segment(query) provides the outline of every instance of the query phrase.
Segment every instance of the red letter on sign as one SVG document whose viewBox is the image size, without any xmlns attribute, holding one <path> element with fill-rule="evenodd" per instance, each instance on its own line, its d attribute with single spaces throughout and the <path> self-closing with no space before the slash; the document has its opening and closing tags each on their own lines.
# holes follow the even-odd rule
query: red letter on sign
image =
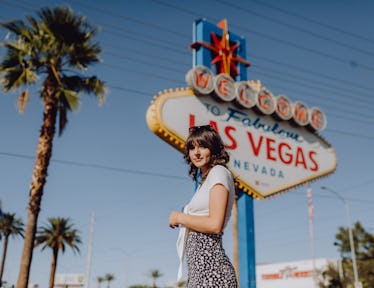
<svg viewBox="0 0 374 288">
<path fill-rule="evenodd" d="M 317 162 L 314 158 L 317 153 L 314 151 L 310 151 L 309 153 L 309 157 L 311 161 L 314 165 L 315 166 L 310 167 L 310 170 L 314 172 L 314 171 L 318 171 L 319 167 Z"/>
<path fill-rule="evenodd" d="M 210 80 L 210 74 L 206 74 L 204 73 L 198 74 L 195 70 L 196 83 L 197 87 L 201 87 L 205 88 L 208 87 L 208 84 Z"/>
<path fill-rule="evenodd" d="M 252 134 L 249 132 L 247 132 L 252 149 L 255 156 L 258 156 L 259 154 L 263 139 L 263 136 L 260 136 L 257 147 L 256 144 L 255 145 L 254 140 Z"/>
<path fill-rule="evenodd" d="M 267 159 L 274 161 L 276 161 L 276 159 L 272 154 L 275 150 L 274 146 L 273 146 L 275 142 L 275 140 L 270 138 L 266 138 L 267 155 Z"/>
<path fill-rule="evenodd" d="M 225 133 L 229 139 L 230 141 L 231 139 L 231 145 L 227 145 L 226 143 L 225 147 L 228 149 L 229 149 L 233 150 L 237 148 L 237 143 L 235 139 L 230 133 L 232 131 L 236 131 L 236 129 L 232 126 L 228 126 L 226 127 L 225 128 Z"/>
<path fill-rule="evenodd" d="M 304 154 L 302 149 L 301 147 L 297 147 L 297 150 L 295 162 L 295 167 L 297 167 L 300 163 L 306 170 L 307 168 L 307 167 Z"/>
</svg>

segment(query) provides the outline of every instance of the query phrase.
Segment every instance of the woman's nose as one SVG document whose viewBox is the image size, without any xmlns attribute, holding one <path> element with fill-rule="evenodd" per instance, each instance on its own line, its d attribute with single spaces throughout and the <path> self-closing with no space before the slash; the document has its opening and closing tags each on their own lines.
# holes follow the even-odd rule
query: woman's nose
<svg viewBox="0 0 374 288">
<path fill-rule="evenodd" d="M 200 150 L 199 147 L 194 147 L 193 153 L 196 154 L 200 154 Z"/>
</svg>

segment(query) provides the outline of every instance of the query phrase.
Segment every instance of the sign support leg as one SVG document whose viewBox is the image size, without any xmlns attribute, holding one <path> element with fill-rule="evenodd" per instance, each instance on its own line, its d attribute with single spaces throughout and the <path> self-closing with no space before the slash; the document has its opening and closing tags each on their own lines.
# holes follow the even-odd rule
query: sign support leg
<svg viewBox="0 0 374 288">
<path fill-rule="evenodd" d="M 253 198 L 246 193 L 239 189 L 238 190 L 238 216 L 238 220 L 239 256 L 239 276 L 240 288 L 256 288 L 256 271 L 255 248 L 254 214 Z"/>
</svg>

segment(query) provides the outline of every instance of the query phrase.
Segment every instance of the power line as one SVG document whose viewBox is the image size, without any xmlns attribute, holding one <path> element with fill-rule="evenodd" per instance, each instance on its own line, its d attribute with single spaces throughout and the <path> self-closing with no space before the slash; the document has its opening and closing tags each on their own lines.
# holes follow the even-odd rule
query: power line
<svg viewBox="0 0 374 288">
<path fill-rule="evenodd" d="M 84 6 L 94 10 L 97 10 L 105 14 L 109 13 L 110 15 L 112 11 L 105 9 L 96 9 L 95 6 L 89 5 L 84 5 Z M 177 34 L 177 31 L 166 29 L 165 27 L 161 26 L 158 25 L 157 28 L 163 31 L 167 31 L 173 34 Z M 348 81 L 344 79 L 344 80 L 337 79 L 328 75 L 323 75 L 325 78 L 329 77 L 334 80 L 338 81 L 343 84 L 346 84 Z M 140 21 L 144 26 L 151 27 L 155 25 L 148 23 L 144 21 Z M 105 24 L 109 27 L 111 27 L 115 29 L 122 29 L 122 28 L 111 25 Z M 128 19 L 135 22 L 139 22 L 139 20 L 135 18 L 131 17 L 133 18 Z M 150 37 L 147 35 L 141 35 L 141 39 L 144 39 Z M 184 34 L 180 33 L 179 35 L 184 38 L 188 37 Z M 358 88 L 363 88 L 362 85 L 358 85 L 356 84 L 355 87 Z M 136 34 L 135 33 L 131 31 L 128 32 L 132 35 Z M 372 88 L 368 88 L 367 87 L 368 91 L 372 92 Z M 76 2 L 82 4 L 80 1 L 73 0 L 75 1 L 72 2 Z M 115 14 L 119 17 L 121 17 L 124 15 Z M 321 75 L 314 72 L 311 72 L 315 75 Z M 282 66 L 286 66 L 286 63 L 282 63 Z M 187 11 L 190 15 L 191 11 L 188 10 Z M 171 47 L 167 47 L 168 50 Z M 350 82 L 351 85 L 356 83 L 351 83 Z"/>
<path fill-rule="evenodd" d="M 114 27 L 113 29 L 120 30 L 125 33 L 131 35 L 137 34 L 136 32 L 128 30 L 129 29 L 124 29 L 120 27 L 115 27 L 113 25 L 109 25 L 109 27 Z M 145 35 L 141 35 L 141 39 L 135 39 L 139 41 L 144 41 L 144 39 L 148 39 L 149 37 Z M 97 10 L 102 13 L 108 13 L 111 11 L 106 9 L 105 10 L 101 9 L 100 9 L 96 9 Z M 95 7 L 91 5 L 83 5 L 85 6 L 95 10 L 95 9 Z M 143 21 L 139 21 L 144 25 L 149 25 L 149 24 Z M 131 21 L 135 21 L 138 19 L 131 17 L 133 18 L 130 18 Z M 161 47 L 170 50 L 170 46 L 166 46 L 168 47 Z M 180 50 L 174 50 L 175 52 L 182 53 Z M 115 13 L 118 17 L 122 15 Z M 170 31 L 168 32 L 176 32 L 174 31 L 168 30 Z M 154 43 L 155 39 L 154 38 L 152 42 Z M 114 32 L 109 31 L 109 33 L 113 33 Z M 159 26 L 160 29 L 163 27 Z M 117 35 L 118 34 L 114 33 L 115 34 Z M 185 37 L 184 34 L 183 37 Z M 25 2 L 27 1 L 22 1 Z"/>
<path fill-rule="evenodd" d="M 139 170 L 102 165 L 93 163 L 86 163 L 77 161 L 73 161 L 56 159 L 52 157 L 51 162 L 72 166 L 90 168 L 104 170 L 126 173 L 131 174 L 136 174 L 155 177 L 169 178 L 172 179 L 185 180 L 189 178 L 175 175 L 165 174 L 152 172 Z M 8 157 L 18 158 L 21 159 L 34 160 L 36 156 L 32 156 L 18 153 L 13 153 L 0 151 L 0 155 Z M 374 201 L 366 199 L 350 198 L 345 198 L 350 201 L 364 203 L 370 205 L 374 205 Z M 374 179 L 370 179 L 365 181 L 361 183 L 357 183 L 349 188 L 342 190 L 346 190 L 363 186 L 374 183 Z M 336 199 L 336 197 L 315 193 L 312 195 L 323 198 Z M 299 196 L 305 196 L 300 194 L 299 194 L 295 194 Z"/>
<path fill-rule="evenodd" d="M 292 29 L 303 33 L 332 43 L 341 47 L 345 47 L 357 52 L 370 56 L 374 56 L 373 52 L 361 49 L 337 40 L 325 36 L 303 28 L 300 26 L 293 25 L 283 21 L 270 17 L 265 14 L 259 13 L 242 6 L 236 4 L 232 2 L 228 2 L 223 0 L 215 0 L 215 2 L 219 2 L 224 5 L 233 8 L 237 9 L 237 10 L 246 12 L 246 13 L 254 15 L 262 19 L 266 19 L 266 20 Z"/>
<path fill-rule="evenodd" d="M 252 72 L 254 67 L 256 72 L 258 67 L 261 71 L 272 72 L 278 75 L 286 76 L 287 78 L 292 79 L 292 83 L 294 83 L 294 79 L 298 79 L 304 81 L 309 85 L 311 84 L 315 84 L 317 85 L 311 86 L 314 90 L 318 89 L 322 91 L 331 91 L 340 95 L 345 95 L 351 99 L 353 94 L 355 95 L 355 99 L 364 100 L 362 101 L 367 101 L 369 97 L 372 97 L 372 93 L 357 93 L 357 90 L 344 89 L 340 86 L 330 85 L 323 82 L 317 80 L 313 80 L 296 74 L 288 73 L 284 71 L 278 70 L 272 68 L 262 67 L 256 64 L 251 64 Z M 369 103 L 365 103 L 359 103 L 365 107 L 363 108 L 368 108 Z M 305 83 L 300 85 L 305 86 Z"/>
<path fill-rule="evenodd" d="M 96 11 L 100 13 L 109 15 L 122 19 L 145 26 L 148 28 L 155 28 L 155 29 L 164 31 L 172 34 L 176 36 L 184 38 L 186 36 L 185 35 L 174 30 L 171 30 L 166 27 L 158 25 L 157 23 L 152 23 L 152 25 L 144 21 L 139 19 L 114 12 L 112 10 L 100 8 L 96 6 L 85 3 L 81 1 L 75 0 L 69 0 L 69 1 L 79 5 L 90 9 Z"/>
<path fill-rule="evenodd" d="M 338 27 L 333 26 L 329 24 L 323 23 L 307 17 L 305 15 L 301 15 L 297 13 L 288 10 L 259 0 L 251 0 L 251 1 L 256 3 L 257 4 L 267 7 L 271 9 L 282 13 L 288 15 L 295 17 L 304 21 L 318 25 L 324 28 L 330 29 L 330 30 L 338 32 L 348 36 L 354 37 L 354 38 L 366 41 L 372 44 L 374 44 L 374 40 L 363 36 L 358 34 L 349 32 Z"/>
<path fill-rule="evenodd" d="M 372 94 L 373 88 L 353 82 L 347 79 L 340 79 L 338 78 L 322 72 L 317 73 L 308 69 L 287 63 L 277 60 L 267 58 L 259 55 L 255 55 L 252 53 L 249 54 L 253 55 L 248 58 L 248 59 L 252 59 L 250 57 L 254 56 L 256 60 L 257 59 L 261 59 L 261 60 L 285 67 L 288 67 L 294 70 L 311 75 L 318 77 L 318 78 L 329 79 L 338 83 L 343 84 L 349 84 L 349 85 L 359 89 L 363 89 Z"/>
<path fill-rule="evenodd" d="M 91 163 L 86 163 L 74 161 L 63 160 L 55 159 L 51 159 L 51 162 L 72 166 L 90 168 L 105 170 L 126 173 L 131 174 L 135 174 L 149 176 L 165 178 L 182 180 L 186 180 L 188 177 L 158 173 L 146 171 L 131 169 L 115 167 L 103 165 Z M 4 152 L 0 152 L 0 155 L 17 158 L 23 159 L 34 160 L 35 157 L 23 154 Z"/>
<path fill-rule="evenodd" d="M 336 105 L 338 105 L 342 104 L 346 107 L 347 106 L 343 104 L 348 104 L 350 109 L 346 111 L 348 112 L 352 112 L 352 108 L 356 108 L 360 110 L 360 114 L 369 118 L 374 116 L 370 113 L 373 109 L 369 103 L 355 103 L 357 104 L 353 106 L 351 102 L 344 101 L 341 96 L 339 102 L 340 103 L 336 103 L 336 99 L 332 99 L 325 97 L 326 98 L 322 99 L 324 102 L 328 101 L 332 102 Z M 263 72 L 263 70 L 259 71 L 255 70 L 257 74 L 268 76 L 269 76 L 273 79 L 281 80 L 282 82 L 286 82 L 294 84 L 300 86 L 304 88 L 310 88 L 314 90 L 321 91 L 328 91 L 329 94 L 331 94 L 331 90 L 327 89 L 323 87 L 317 87 L 310 84 L 312 83 L 302 83 L 294 80 L 290 80 L 278 75 L 283 75 L 283 74 L 276 73 L 275 77 L 274 74 L 270 73 Z M 338 92 L 333 92 L 334 97 L 335 96 L 339 95 L 345 95 L 344 93 Z M 367 109 L 369 110 L 369 114 L 363 114 L 362 111 L 363 109 Z M 363 105 L 362 107 L 358 107 L 358 105 Z M 315 98 L 318 94 L 315 93 Z M 321 98 L 320 96 L 317 98 Z"/>
<path fill-rule="evenodd" d="M 265 38 L 278 44 L 281 43 L 285 45 L 317 55 L 327 58 L 334 61 L 350 65 L 352 61 L 348 61 L 345 59 L 332 54 L 328 54 L 328 53 L 311 48 L 300 45 L 283 39 L 268 35 L 264 33 L 249 29 L 240 25 L 232 24 L 231 26 L 258 36 L 258 37 Z M 161 5 L 175 9 L 179 11 L 187 13 L 191 15 L 195 15 L 195 12 L 191 10 L 177 6 L 173 4 L 163 2 L 159 0 L 152 0 L 152 1 Z M 374 72 L 374 67 L 369 66 L 364 64 L 357 64 L 357 67 L 364 69 L 371 72 Z M 211 18 L 217 22 L 221 19 Z"/>
<path fill-rule="evenodd" d="M 133 70 L 126 70 L 131 73 L 136 73 L 150 77 L 153 77 L 165 80 L 172 81 L 180 82 L 180 80 L 174 79 L 172 79 L 168 77 L 161 76 L 158 74 L 146 72 L 141 71 L 132 69 Z M 125 70 L 123 68 L 118 66 L 119 65 L 108 64 L 104 63 L 103 65 L 109 67 L 123 71 Z M 122 57 L 125 58 L 130 61 L 135 61 L 128 57 L 124 56 Z M 160 67 L 165 69 L 169 69 L 168 67 L 164 66 L 165 67 L 160 66 Z M 366 134 L 364 137 L 364 138 L 373 139 L 370 137 L 368 138 Z M 142 62 L 149 65 L 149 62 L 145 61 Z M 359 120 L 355 120 L 363 123 L 364 121 Z M 340 131 L 336 131 L 334 132 L 341 133 L 341 131 Z M 305 86 L 305 84 L 301 84 L 301 86 Z M 143 37 L 139 40 L 143 40 L 144 37 Z M 344 134 L 347 135 L 349 135 L 345 132 Z M 170 48 L 168 47 L 162 47 L 165 48 Z M 337 102 L 340 103 L 341 101 Z"/>
</svg>

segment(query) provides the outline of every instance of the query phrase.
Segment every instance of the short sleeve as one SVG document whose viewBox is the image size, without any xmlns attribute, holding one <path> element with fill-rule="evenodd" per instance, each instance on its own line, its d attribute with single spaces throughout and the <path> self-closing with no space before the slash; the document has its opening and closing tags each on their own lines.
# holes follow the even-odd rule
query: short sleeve
<svg viewBox="0 0 374 288">
<path fill-rule="evenodd" d="M 231 193 L 233 180 L 231 172 L 226 168 L 225 167 L 220 165 L 217 165 L 213 167 L 209 173 L 207 178 L 208 190 L 209 191 L 214 185 L 219 184 L 223 185 L 230 193 Z"/>
</svg>

